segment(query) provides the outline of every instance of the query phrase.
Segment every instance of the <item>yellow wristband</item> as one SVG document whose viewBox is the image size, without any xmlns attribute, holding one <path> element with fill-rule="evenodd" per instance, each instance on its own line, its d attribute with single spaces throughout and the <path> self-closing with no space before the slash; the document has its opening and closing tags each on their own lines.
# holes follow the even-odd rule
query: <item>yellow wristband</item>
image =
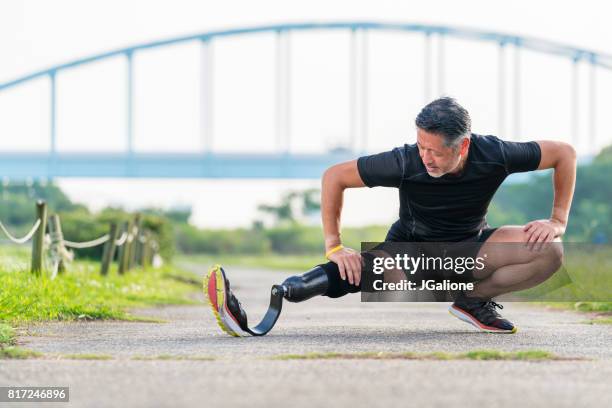
<svg viewBox="0 0 612 408">
<path fill-rule="evenodd" d="M 325 253 L 325 258 L 328 258 L 332 254 L 344 248 L 345 247 L 341 244 L 339 244 L 339 245 L 331 249 Z"/>
</svg>

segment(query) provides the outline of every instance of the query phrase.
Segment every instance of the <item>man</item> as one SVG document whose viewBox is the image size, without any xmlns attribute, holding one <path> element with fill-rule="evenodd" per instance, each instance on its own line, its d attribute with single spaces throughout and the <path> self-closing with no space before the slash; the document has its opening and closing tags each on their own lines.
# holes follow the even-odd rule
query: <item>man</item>
<svg viewBox="0 0 612 408">
<path fill-rule="evenodd" d="M 475 284 L 473 290 L 459 292 L 449 310 L 453 315 L 483 331 L 501 333 L 516 333 L 516 327 L 509 321 L 501 317 L 495 309 L 503 307 L 492 300 L 495 296 L 536 286 L 550 277 L 561 266 L 562 252 L 560 245 L 544 245 L 559 240 L 566 228 L 575 184 L 576 154 L 569 144 L 553 141 L 537 141 L 524 143 L 503 141 L 493 136 L 482 136 L 471 133 L 471 120 L 468 112 L 452 98 L 443 97 L 425 106 L 416 118 L 417 143 L 333 166 L 324 173 L 322 180 L 322 219 L 328 263 L 319 265 L 302 275 L 289 277 L 279 288 L 286 300 L 298 302 L 320 295 L 334 298 L 361 291 L 362 254 L 341 244 L 340 223 L 344 189 L 348 188 L 384 186 L 399 189 L 400 215 L 388 232 L 385 241 L 400 242 L 473 242 L 480 246 L 478 254 L 487 253 L 485 269 L 472 271 Z M 488 205 L 497 189 L 509 174 L 550 168 L 554 169 L 554 197 L 550 219 L 532 221 L 523 226 L 505 226 L 491 229 L 485 219 Z M 246 314 L 232 292 L 223 269 L 216 265 L 209 273 L 205 286 L 221 329 L 234 336 L 253 334 L 248 328 Z M 524 243 L 509 251 L 494 243 Z"/>
</svg>

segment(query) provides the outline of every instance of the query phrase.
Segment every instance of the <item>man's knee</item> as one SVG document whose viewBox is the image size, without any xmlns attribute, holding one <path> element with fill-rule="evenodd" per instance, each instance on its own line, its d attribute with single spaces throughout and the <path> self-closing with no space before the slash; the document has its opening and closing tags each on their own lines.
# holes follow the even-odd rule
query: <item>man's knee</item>
<svg viewBox="0 0 612 408">
<path fill-rule="evenodd" d="M 489 243 L 523 243 L 527 242 L 529 236 L 524 230 L 524 225 L 507 225 L 497 228 L 493 233 L 486 242 Z"/>
<path fill-rule="evenodd" d="M 553 273 L 560 269 L 563 263 L 564 257 L 564 253 L 563 244 L 559 238 L 557 238 L 552 242 L 546 243 L 543 251 L 546 260 L 546 264 L 549 270 Z"/>
<path fill-rule="evenodd" d="M 532 251 L 537 255 L 531 263 L 534 274 L 534 277 L 538 277 L 543 281 L 549 278 L 556 272 L 561 269 L 563 262 L 563 256 L 564 256 L 562 243 L 559 239 L 554 241 L 546 243 L 538 250 Z"/>
</svg>

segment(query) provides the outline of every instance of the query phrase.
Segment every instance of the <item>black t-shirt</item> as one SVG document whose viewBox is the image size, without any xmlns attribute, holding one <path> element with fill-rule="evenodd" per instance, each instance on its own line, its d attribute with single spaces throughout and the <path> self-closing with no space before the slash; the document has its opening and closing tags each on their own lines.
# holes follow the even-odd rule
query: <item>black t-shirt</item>
<svg viewBox="0 0 612 408">
<path fill-rule="evenodd" d="M 420 157 L 416 143 L 395 148 L 390 151 L 358 158 L 358 170 L 362 180 L 369 187 L 381 186 L 398 188 L 400 201 L 400 224 L 405 230 L 406 235 L 422 241 L 456 241 L 471 238 L 487 226 L 486 215 L 488 206 L 495 192 L 507 176 L 513 173 L 536 170 L 539 165 L 541 157 L 540 146 L 535 142 L 514 142 L 504 141 L 494 136 L 484 136 L 472 134 L 467 161 L 462 173 L 458 175 L 447 174 L 438 178 L 429 176 Z"/>
</svg>

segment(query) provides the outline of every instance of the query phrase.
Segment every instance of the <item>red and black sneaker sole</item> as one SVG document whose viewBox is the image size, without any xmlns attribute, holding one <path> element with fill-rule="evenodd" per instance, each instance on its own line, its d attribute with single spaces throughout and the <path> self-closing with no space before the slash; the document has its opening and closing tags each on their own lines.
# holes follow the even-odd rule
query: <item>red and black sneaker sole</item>
<svg viewBox="0 0 612 408">
<path fill-rule="evenodd" d="M 225 283 L 226 279 L 225 274 L 220 265 L 214 265 L 204 277 L 203 288 L 205 296 L 208 300 L 218 325 L 223 331 L 231 336 L 238 337 L 249 335 L 241 329 L 238 322 L 227 307 L 227 292 Z"/>
<path fill-rule="evenodd" d="M 451 305 L 448 310 L 450 314 L 454 316 L 463 321 L 472 325 L 481 331 L 491 333 L 496 333 L 513 334 L 517 332 L 517 328 L 515 326 L 510 330 L 502 329 L 491 326 L 487 326 L 480 322 L 469 313 L 454 305 Z"/>
</svg>

